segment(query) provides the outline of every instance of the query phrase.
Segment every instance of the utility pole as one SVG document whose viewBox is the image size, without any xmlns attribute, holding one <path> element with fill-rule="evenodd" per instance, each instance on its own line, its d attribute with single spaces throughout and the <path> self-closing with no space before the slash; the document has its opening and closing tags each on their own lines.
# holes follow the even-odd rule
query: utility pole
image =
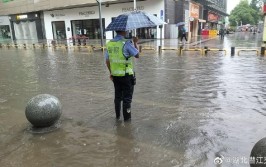
<svg viewBox="0 0 266 167">
<path fill-rule="evenodd" d="M 102 17 L 102 13 L 101 4 L 101 0 L 96 0 L 98 4 L 99 12 L 99 18 L 100 24 L 101 38 L 101 47 L 103 51 L 103 32 Z"/>
<path fill-rule="evenodd" d="M 136 2 L 136 0 L 134 0 L 134 11 L 138 10 L 137 9 Z M 134 31 L 134 36 L 136 37 L 137 36 L 136 29 Z"/>
</svg>

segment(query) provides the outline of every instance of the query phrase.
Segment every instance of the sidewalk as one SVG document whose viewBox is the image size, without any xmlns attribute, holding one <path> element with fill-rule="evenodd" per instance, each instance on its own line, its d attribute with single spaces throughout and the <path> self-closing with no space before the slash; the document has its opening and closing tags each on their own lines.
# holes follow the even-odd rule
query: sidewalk
<svg viewBox="0 0 266 167">
<path fill-rule="evenodd" d="M 177 39 L 161 39 L 163 40 L 158 39 L 154 39 L 146 40 L 140 39 L 139 41 L 139 45 L 142 45 L 144 47 L 148 47 L 152 48 L 153 47 L 158 48 L 158 46 L 166 47 L 171 48 L 177 48 L 183 45 L 186 47 L 194 47 L 203 43 L 210 40 L 215 39 L 218 37 L 216 36 L 197 36 L 192 38 L 191 37 L 190 41 L 183 44 L 181 43 L 179 38 Z"/>
<path fill-rule="evenodd" d="M 204 35 L 198 35 L 200 36 L 192 37 L 192 38 L 189 44 L 193 46 L 195 46 L 201 43 L 203 43 L 210 40 L 218 38 L 220 36 L 216 36 Z"/>
</svg>

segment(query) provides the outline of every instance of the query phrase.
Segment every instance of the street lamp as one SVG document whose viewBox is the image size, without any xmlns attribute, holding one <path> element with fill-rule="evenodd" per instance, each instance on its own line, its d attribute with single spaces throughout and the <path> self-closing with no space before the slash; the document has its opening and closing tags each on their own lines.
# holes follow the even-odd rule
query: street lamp
<svg viewBox="0 0 266 167">
<path fill-rule="evenodd" d="M 102 15 L 101 4 L 101 0 L 96 0 L 98 4 L 99 10 L 99 18 L 100 24 L 101 38 L 101 45 L 103 51 L 103 30 L 102 21 L 102 17 L 101 13 Z"/>
<path fill-rule="evenodd" d="M 136 2 L 136 0 L 134 0 L 134 11 L 138 10 L 137 9 Z M 134 31 L 134 36 L 136 37 L 137 36 L 136 29 Z"/>
</svg>

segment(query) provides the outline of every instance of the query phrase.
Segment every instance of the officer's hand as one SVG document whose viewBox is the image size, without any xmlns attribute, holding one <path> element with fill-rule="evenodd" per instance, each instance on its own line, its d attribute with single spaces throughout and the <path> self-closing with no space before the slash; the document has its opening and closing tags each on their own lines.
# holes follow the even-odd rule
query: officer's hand
<svg viewBox="0 0 266 167">
<path fill-rule="evenodd" d="M 136 43 L 138 42 L 138 37 L 133 37 L 133 42 Z"/>
</svg>

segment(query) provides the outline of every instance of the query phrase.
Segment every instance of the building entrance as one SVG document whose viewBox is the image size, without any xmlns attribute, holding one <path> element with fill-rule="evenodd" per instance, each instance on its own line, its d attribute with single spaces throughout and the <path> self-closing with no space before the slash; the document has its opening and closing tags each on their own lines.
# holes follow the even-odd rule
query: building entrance
<svg viewBox="0 0 266 167">
<path fill-rule="evenodd" d="M 66 33 L 65 22 L 63 21 L 54 21 L 53 23 L 52 21 L 53 35 L 54 40 L 66 40 Z"/>
<path fill-rule="evenodd" d="M 7 25 L 0 25 L 0 40 L 11 39 L 10 27 Z"/>
</svg>

